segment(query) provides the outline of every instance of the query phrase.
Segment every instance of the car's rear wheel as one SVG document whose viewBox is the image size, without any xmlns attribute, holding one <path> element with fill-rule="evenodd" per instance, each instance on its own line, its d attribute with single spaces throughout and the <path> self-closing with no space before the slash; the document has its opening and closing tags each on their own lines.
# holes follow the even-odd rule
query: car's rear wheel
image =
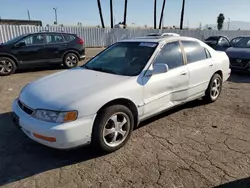
<svg viewBox="0 0 250 188">
<path fill-rule="evenodd" d="M 209 102 L 215 102 L 218 98 L 220 96 L 222 88 L 222 79 L 220 75 L 218 74 L 214 74 L 211 80 L 210 81 L 209 85 L 207 89 L 205 99 Z"/>
<path fill-rule="evenodd" d="M 77 66 L 79 61 L 77 55 L 73 53 L 70 53 L 66 54 L 64 58 L 63 63 L 66 68 L 73 68 Z"/>
<path fill-rule="evenodd" d="M 98 113 L 97 118 L 94 124 L 93 131 L 92 144 L 99 149 L 104 152 L 112 152 L 117 150 L 126 144 L 126 143 L 130 137 L 134 126 L 134 120 L 132 112 L 126 107 L 122 105 L 114 105 L 106 108 L 102 110 Z"/>
<path fill-rule="evenodd" d="M 11 59 L 7 57 L 0 57 L 0 76 L 7 76 L 13 74 L 16 70 L 16 66 L 15 62 Z"/>
</svg>

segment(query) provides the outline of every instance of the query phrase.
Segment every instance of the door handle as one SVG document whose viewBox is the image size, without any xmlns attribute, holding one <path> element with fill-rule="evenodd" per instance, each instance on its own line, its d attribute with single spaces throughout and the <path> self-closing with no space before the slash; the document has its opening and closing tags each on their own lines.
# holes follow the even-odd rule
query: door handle
<svg viewBox="0 0 250 188">
<path fill-rule="evenodd" d="M 211 67 L 214 65 L 212 64 L 208 65 Z"/>
<path fill-rule="evenodd" d="M 181 75 L 187 75 L 187 72 L 182 72 Z"/>
</svg>

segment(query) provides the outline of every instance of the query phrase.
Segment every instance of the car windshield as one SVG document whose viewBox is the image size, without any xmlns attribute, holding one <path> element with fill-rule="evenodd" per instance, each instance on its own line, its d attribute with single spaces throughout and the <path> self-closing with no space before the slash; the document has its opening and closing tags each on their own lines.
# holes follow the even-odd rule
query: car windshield
<svg viewBox="0 0 250 188">
<path fill-rule="evenodd" d="M 104 72 L 120 75 L 129 76 L 135 76 L 139 74 L 143 69 L 149 60 L 159 43 L 155 42 L 118 42 L 108 48 L 96 56 L 83 66 L 84 68 Z"/>
<path fill-rule="evenodd" d="M 250 37 L 245 37 L 243 38 L 236 43 L 235 42 L 234 47 L 241 48 L 250 48 Z"/>
<path fill-rule="evenodd" d="M 24 37 L 28 35 L 27 34 L 23 34 L 23 35 L 18 36 L 7 41 L 8 42 L 2 43 L 6 45 L 15 43 Z"/>
</svg>

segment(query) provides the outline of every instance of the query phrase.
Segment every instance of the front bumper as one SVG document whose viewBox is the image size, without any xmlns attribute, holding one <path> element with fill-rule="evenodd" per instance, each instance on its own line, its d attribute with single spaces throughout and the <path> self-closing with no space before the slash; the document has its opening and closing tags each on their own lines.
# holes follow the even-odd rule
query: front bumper
<svg viewBox="0 0 250 188">
<path fill-rule="evenodd" d="M 34 118 L 23 111 L 19 106 L 17 100 L 15 100 L 12 105 L 14 123 L 30 138 L 35 141 L 47 146 L 54 148 L 61 149 L 69 149 L 74 148 L 88 144 L 91 142 L 91 136 L 94 119 L 96 115 L 85 116 L 87 117 L 80 118 L 72 122 L 59 124 L 57 123 L 53 123 L 42 121 L 38 119 Z M 54 138 L 56 141 L 48 141 L 37 137 L 34 135 L 41 135 L 47 138 Z"/>
</svg>

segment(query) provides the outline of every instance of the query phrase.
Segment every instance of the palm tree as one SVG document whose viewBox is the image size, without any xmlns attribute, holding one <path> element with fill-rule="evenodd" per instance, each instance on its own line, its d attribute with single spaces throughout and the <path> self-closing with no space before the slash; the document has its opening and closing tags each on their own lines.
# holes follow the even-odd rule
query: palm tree
<svg viewBox="0 0 250 188">
<path fill-rule="evenodd" d="M 157 0 L 154 0 L 154 29 L 156 29 L 156 17 L 157 11 L 156 13 L 157 4 Z"/>
<path fill-rule="evenodd" d="M 113 0 L 110 0 L 110 16 L 111 24 L 111 28 L 113 28 Z"/>
<path fill-rule="evenodd" d="M 123 23 L 124 25 L 124 30 L 126 28 L 126 24 L 127 14 L 127 0 L 125 0 L 124 11 L 124 19 Z"/>
<path fill-rule="evenodd" d="M 100 16 L 101 24 L 102 24 L 102 28 L 105 28 L 104 22 L 103 18 L 101 5 L 100 0 L 97 0 L 98 7 Z"/>
<path fill-rule="evenodd" d="M 159 29 L 161 29 L 163 16 L 164 14 L 164 12 L 166 0 L 163 0 L 163 2 L 161 14 L 159 26 Z"/>
<path fill-rule="evenodd" d="M 180 25 L 180 29 L 183 29 L 184 13 L 185 13 L 185 0 L 183 0 L 182 3 L 182 7 L 181 16 Z"/>
<path fill-rule="evenodd" d="M 223 24 L 225 19 L 223 12 L 222 14 L 221 12 L 217 18 L 217 26 L 218 30 L 221 30 L 223 28 Z"/>
</svg>

